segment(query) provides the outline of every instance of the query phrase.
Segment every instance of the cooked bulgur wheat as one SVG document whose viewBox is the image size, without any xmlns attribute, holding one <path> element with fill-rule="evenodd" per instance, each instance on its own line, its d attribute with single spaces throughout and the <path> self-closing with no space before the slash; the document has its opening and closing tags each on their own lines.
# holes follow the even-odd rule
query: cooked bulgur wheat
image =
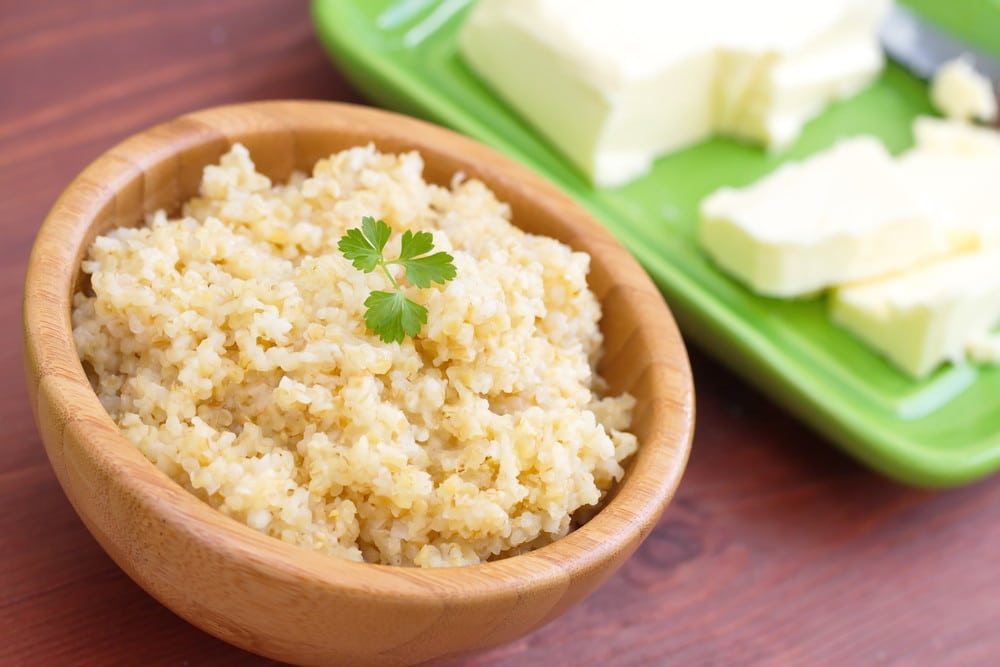
<svg viewBox="0 0 1000 667">
<path fill-rule="evenodd" d="M 72 317 L 76 345 L 103 404 L 128 438 L 168 476 L 221 512 L 281 540 L 349 559 L 400 565 L 437 566 L 475 563 L 541 546 L 569 532 L 574 511 L 596 503 L 623 471 L 621 462 L 636 450 L 636 438 L 627 432 L 634 398 L 602 396 L 606 386 L 594 370 L 601 348 L 600 305 L 586 285 L 590 257 L 549 238 L 526 234 L 509 223 L 510 210 L 483 183 L 455 176 L 450 188 L 424 183 L 420 154 L 382 155 L 371 146 L 349 149 L 316 163 L 312 176 L 294 174 L 287 185 L 274 185 L 255 169 L 247 150 L 238 144 L 204 173 L 199 196 L 186 203 L 178 220 L 158 211 L 140 228 L 120 228 L 95 240 L 83 265 L 93 289 L 75 295 Z M 364 301 L 370 291 L 387 288 L 385 275 L 357 271 L 337 250 L 337 240 L 367 214 L 387 221 L 395 231 L 386 255 L 395 256 L 403 229 L 432 231 L 435 249 L 451 252 L 459 275 L 445 285 L 406 293 L 428 309 L 428 322 L 416 338 L 386 345 L 364 327 Z"/>
</svg>

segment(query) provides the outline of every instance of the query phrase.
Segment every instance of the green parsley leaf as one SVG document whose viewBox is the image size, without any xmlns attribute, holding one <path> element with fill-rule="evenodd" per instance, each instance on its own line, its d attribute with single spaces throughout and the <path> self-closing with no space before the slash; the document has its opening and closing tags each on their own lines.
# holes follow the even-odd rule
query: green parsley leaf
<svg viewBox="0 0 1000 667">
<path fill-rule="evenodd" d="M 357 269 L 369 273 L 380 267 L 395 291 L 373 291 L 365 301 L 366 311 L 364 317 L 367 328 L 378 335 L 383 342 L 401 342 L 406 335 L 415 336 L 427 320 L 427 309 L 403 295 L 401 286 L 388 267 L 392 265 L 404 266 L 407 282 L 424 289 L 434 283 L 444 284 L 455 277 L 457 272 L 452 256 L 445 252 L 430 253 L 433 249 L 433 235 L 424 231 L 412 232 L 406 229 L 401 238 L 399 258 L 387 261 L 382 254 L 391 234 L 391 227 L 383 221 L 365 215 L 361 227 L 348 230 L 338 243 L 338 248 Z"/>
<path fill-rule="evenodd" d="M 404 335 L 415 336 L 427 320 L 427 311 L 425 307 L 405 297 L 401 291 L 390 292 L 382 291 L 373 291 L 364 302 L 367 310 L 364 316 L 367 328 L 378 334 L 382 342 L 402 342 Z"/>
<path fill-rule="evenodd" d="M 449 253 L 439 252 L 429 256 L 419 257 L 433 250 L 433 236 L 428 232 L 421 231 L 414 234 L 408 230 L 402 235 L 400 256 L 396 263 L 402 265 L 406 270 L 406 277 L 409 282 L 421 288 L 429 287 L 432 282 L 443 284 L 456 276 L 456 269 L 453 264 L 453 258 Z"/>
<path fill-rule="evenodd" d="M 401 260 L 397 262 L 405 267 L 407 280 L 418 287 L 425 288 L 430 286 L 433 281 L 442 285 L 456 276 L 457 270 L 453 263 L 453 257 L 444 251 L 410 260 Z"/>
<path fill-rule="evenodd" d="M 391 233 L 391 228 L 384 221 L 365 216 L 362 220 L 362 228 L 348 230 L 338 243 L 338 248 L 344 255 L 358 269 L 366 273 L 370 273 L 382 263 L 382 253 Z"/>
<path fill-rule="evenodd" d="M 370 240 L 373 245 L 380 255 L 383 251 L 386 244 L 391 235 L 391 229 L 389 225 L 382 220 L 376 220 L 370 216 L 363 216 L 362 221 L 362 229 L 366 238 Z"/>
<path fill-rule="evenodd" d="M 409 260 L 426 253 L 433 249 L 433 237 L 431 233 L 425 231 L 421 231 L 414 233 L 409 230 L 405 230 L 402 236 L 399 260 Z"/>
</svg>

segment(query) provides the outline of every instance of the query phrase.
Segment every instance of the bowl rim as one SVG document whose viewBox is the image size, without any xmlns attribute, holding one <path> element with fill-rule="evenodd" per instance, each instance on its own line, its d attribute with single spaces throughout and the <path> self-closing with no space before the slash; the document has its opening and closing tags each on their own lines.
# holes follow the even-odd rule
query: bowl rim
<svg viewBox="0 0 1000 667">
<path fill-rule="evenodd" d="M 383 110 L 344 103 L 290 100 L 227 105 L 190 113 L 138 133 L 117 144 L 84 169 L 57 200 L 38 233 L 29 262 L 23 300 L 25 360 L 30 379 L 62 412 L 56 416 L 60 429 L 75 436 L 111 484 L 162 519 L 173 523 L 194 541 L 239 562 L 253 572 L 287 573 L 321 587 L 423 600 L 429 588 L 442 601 L 497 596 L 544 586 L 567 586 L 570 577 L 596 572 L 602 562 L 629 554 L 653 527 L 677 488 L 688 458 L 694 429 L 694 391 L 688 359 L 674 320 L 656 287 L 634 259 L 584 208 L 532 171 L 470 139 L 429 123 Z M 635 465 L 618 485 L 615 496 L 591 519 L 562 538 L 530 552 L 480 564 L 434 568 L 404 567 L 346 560 L 282 542 L 225 515 L 182 488 L 141 454 L 124 436 L 101 405 L 86 376 L 73 343 L 70 315 L 83 242 L 95 217 L 116 198 L 116 188 L 137 169 L 166 163 L 182 148 L 222 141 L 232 144 L 244 134 L 258 130 L 263 119 L 293 132 L 308 121 L 321 131 L 367 133 L 377 142 L 387 136 L 413 146 L 426 157 L 424 147 L 447 143 L 462 150 L 461 160 L 474 172 L 476 160 L 489 160 L 487 183 L 504 181 L 558 207 L 573 207 L 581 228 L 622 253 L 623 269 L 642 273 L 634 289 L 659 298 L 663 311 L 648 313 L 641 328 L 658 330 L 656 348 L 674 392 L 654 397 L 663 404 L 660 420 L 670 417 L 657 442 L 640 442 L 640 447 L 657 448 L 658 457 L 649 456 L 639 473 Z"/>
</svg>

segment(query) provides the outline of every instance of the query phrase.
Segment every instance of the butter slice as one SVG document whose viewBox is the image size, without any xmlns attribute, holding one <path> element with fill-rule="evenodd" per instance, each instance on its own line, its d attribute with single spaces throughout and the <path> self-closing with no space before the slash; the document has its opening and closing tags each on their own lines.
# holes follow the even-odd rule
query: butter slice
<svg viewBox="0 0 1000 667">
<path fill-rule="evenodd" d="M 657 157 L 722 132 L 777 148 L 794 140 L 803 125 L 832 100 L 851 95 L 874 77 L 884 63 L 876 38 L 877 25 L 890 1 L 886 0 L 828 0 L 819 4 L 792 0 L 700 0 L 694 3 L 671 0 L 478 0 L 459 35 L 460 52 L 472 69 L 598 185 L 619 185 L 646 172 Z"/>
<path fill-rule="evenodd" d="M 844 287 L 835 291 L 831 303 L 831 319 L 852 332 L 916 378 L 924 376 L 944 361 L 963 359 L 969 346 L 987 335 L 1000 321 L 1000 249 L 991 249 L 956 255 L 910 270 L 905 273 L 860 285 Z"/>
<path fill-rule="evenodd" d="M 958 120 L 991 122 L 996 120 L 998 111 L 996 94 L 990 80 L 976 71 L 966 58 L 959 58 L 946 63 L 939 68 L 932 79 L 930 90 L 931 99 L 935 106 L 947 117 Z"/>
<path fill-rule="evenodd" d="M 704 200 L 701 207 L 700 242 L 710 257 L 722 268 L 760 294 L 784 297 L 804 296 L 835 285 L 872 278 L 953 250 L 950 234 L 923 215 L 900 180 L 892 157 L 880 142 L 870 137 L 858 137 L 842 141 L 831 149 L 802 162 L 786 164 L 753 185 L 744 189 L 722 188 Z"/>
</svg>

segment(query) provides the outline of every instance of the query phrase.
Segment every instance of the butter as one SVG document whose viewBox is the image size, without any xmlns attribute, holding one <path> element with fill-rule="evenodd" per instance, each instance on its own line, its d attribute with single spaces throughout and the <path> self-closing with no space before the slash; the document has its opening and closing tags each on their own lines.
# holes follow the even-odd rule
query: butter
<svg viewBox="0 0 1000 667">
<path fill-rule="evenodd" d="M 834 292 L 831 302 L 831 317 L 914 377 L 924 376 L 943 362 L 963 360 L 970 345 L 974 346 L 994 328 L 1000 319 L 1000 249 L 991 249 L 956 255 L 909 270 L 904 273 L 860 285 L 843 287 Z"/>
<path fill-rule="evenodd" d="M 721 36 L 716 54 L 718 64 L 717 73 L 714 132 L 758 142 L 774 150 L 784 148 L 795 140 L 806 122 L 815 116 L 832 101 L 852 96 L 871 82 L 883 65 L 883 56 L 875 37 L 877 27 L 890 3 L 878 0 L 871 2 L 740 2 L 745 27 L 741 27 L 737 19 L 725 21 L 732 33 Z M 721 15 L 729 15 L 731 8 L 720 8 Z"/>
<path fill-rule="evenodd" d="M 1000 133 L 961 122 L 922 117 L 915 120 L 913 128 L 916 145 L 897 160 L 899 176 L 922 214 L 947 233 L 956 249 L 961 250 L 1000 244 L 1000 206 L 997 195 L 998 181 L 1000 177 Z"/>
<path fill-rule="evenodd" d="M 798 163 L 788 163 L 747 189 L 721 188 L 702 202 L 699 235 L 703 248 L 719 267 L 761 294 L 783 297 L 805 296 L 838 284 L 876 277 L 953 250 L 950 233 L 924 216 L 900 179 L 893 158 L 875 138 L 859 137 L 842 141 L 830 150 Z"/>
<path fill-rule="evenodd" d="M 693 3 L 670 0 L 479 0 L 459 34 L 460 54 L 476 73 L 598 185 L 618 185 L 645 173 L 657 157 L 720 133 L 747 139 L 777 149 L 795 140 L 804 124 L 833 100 L 849 96 L 870 82 L 884 64 L 875 33 L 890 0 L 829 0 L 820 4 L 795 0 L 703 0 Z"/>
<path fill-rule="evenodd" d="M 706 252 L 718 266 L 760 294 L 783 297 L 805 296 L 835 286 L 830 302 L 831 317 L 913 376 L 922 377 L 944 361 L 970 357 L 975 360 L 1000 359 L 1000 338 L 986 335 L 1000 320 L 1000 206 L 997 197 L 1000 173 L 1000 134 L 956 121 L 922 118 L 914 122 L 915 147 L 894 159 L 874 137 L 854 137 L 802 162 L 786 164 L 756 183 L 744 188 L 722 188 L 702 201 L 699 239 Z"/>
<path fill-rule="evenodd" d="M 1000 207 L 996 203 L 997 178 L 1000 173 L 1000 134 L 954 121 L 919 118 L 914 125 L 916 147 L 894 159 L 875 137 L 857 137 L 842 141 L 833 148 L 801 162 L 786 164 L 756 183 L 744 188 L 722 188 L 703 200 L 700 209 L 699 241 L 716 264 L 760 294 L 782 297 L 804 296 L 837 285 L 877 277 L 942 255 L 1000 244 Z"/>
<path fill-rule="evenodd" d="M 932 79 L 930 91 L 932 103 L 948 118 L 965 121 L 977 121 L 990 122 L 996 120 L 998 111 L 996 93 L 989 79 L 977 72 L 965 58 L 958 58 L 947 63 L 940 67 Z"/>
<path fill-rule="evenodd" d="M 920 211 L 923 218 L 940 229 L 949 239 L 955 251 L 1000 244 L 1000 154 L 981 154 L 937 153 L 919 148 L 902 155 L 897 164 L 899 178 L 908 192 L 912 202 Z"/>
<path fill-rule="evenodd" d="M 913 131 L 917 148 L 922 152 L 929 153 L 968 155 L 993 155 L 1000 156 L 1000 133 L 987 128 L 954 121 L 930 117 L 919 117 L 914 122 Z"/>
<path fill-rule="evenodd" d="M 966 345 L 966 351 L 969 358 L 976 363 L 995 365 L 1000 365 L 1000 334 L 996 333 L 985 333 L 987 334 L 972 335 Z"/>
</svg>

